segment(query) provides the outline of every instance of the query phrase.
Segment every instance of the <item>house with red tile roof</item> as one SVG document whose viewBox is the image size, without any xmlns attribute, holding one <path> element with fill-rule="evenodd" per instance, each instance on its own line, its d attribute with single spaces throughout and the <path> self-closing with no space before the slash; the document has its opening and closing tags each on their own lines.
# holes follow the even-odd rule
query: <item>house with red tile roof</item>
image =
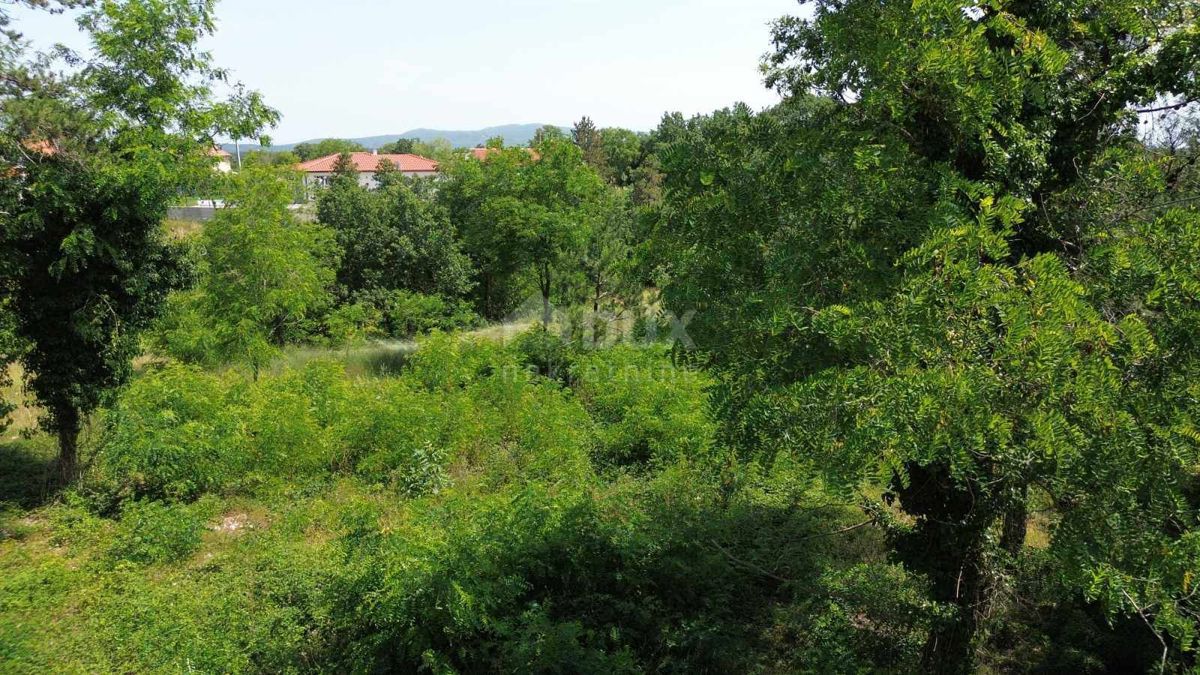
<svg viewBox="0 0 1200 675">
<path fill-rule="evenodd" d="M 438 175 L 438 165 L 436 161 L 413 154 L 380 154 L 376 152 L 354 152 L 349 155 L 358 174 L 359 184 L 373 190 L 378 184 L 374 177 L 381 162 L 385 160 L 390 161 L 394 168 L 403 175 L 413 177 L 429 177 Z M 301 163 L 296 167 L 304 174 L 305 186 L 309 188 L 328 185 L 333 176 L 334 169 L 340 155 L 332 154 Z"/>
</svg>

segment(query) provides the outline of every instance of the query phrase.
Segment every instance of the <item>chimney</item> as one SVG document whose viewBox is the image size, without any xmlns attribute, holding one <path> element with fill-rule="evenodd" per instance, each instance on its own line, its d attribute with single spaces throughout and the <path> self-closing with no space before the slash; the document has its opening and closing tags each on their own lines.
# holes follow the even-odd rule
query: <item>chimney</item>
<svg viewBox="0 0 1200 675">
<path fill-rule="evenodd" d="M 376 156 L 378 155 L 378 149 L 374 149 L 372 152 L 373 155 Z"/>
</svg>

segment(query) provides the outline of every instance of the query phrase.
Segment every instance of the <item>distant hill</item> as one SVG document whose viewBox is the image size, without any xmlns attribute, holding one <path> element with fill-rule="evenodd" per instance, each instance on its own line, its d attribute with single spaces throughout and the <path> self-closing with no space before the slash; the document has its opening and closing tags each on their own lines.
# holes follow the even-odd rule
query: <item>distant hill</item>
<svg viewBox="0 0 1200 675">
<path fill-rule="evenodd" d="M 454 147 L 474 147 L 485 143 L 488 139 L 499 136 L 504 138 L 506 145 L 527 145 L 538 129 L 547 125 L 541 124 L 513 124 L 489 127 L 476 130 L 442 130 L 422 128 L 409 130 L 403 133 L 348 139 L 358 143 L 369 149 L 375 149 L 402 138 L 412 138 L 427 142 L 439 139 L 448 140 Z M 272 145 L 269 149 L 273 151 L 287 151 L 300 143 Z M 261 150 L 258 145 L 246 144 L 241 147 L 243 152 Z M 236 146 L 227 143 L 222 145 L 227 151 L 234 152 Z M 314 143 L 322 139 L 309 139 L 303 143 Z M 561 127 L 566 133 L 570 133 L 570 127 Z"/>
</svg>

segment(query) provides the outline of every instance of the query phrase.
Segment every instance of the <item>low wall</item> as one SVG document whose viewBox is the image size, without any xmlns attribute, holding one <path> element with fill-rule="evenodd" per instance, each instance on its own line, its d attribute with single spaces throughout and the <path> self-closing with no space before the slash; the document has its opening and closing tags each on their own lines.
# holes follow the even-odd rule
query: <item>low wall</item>
<svg viewBox="0 0 1200 675">
<path fill-rule="evenodd" d="M 173 220 L 193 222 L 205 222 L 213 218 L 216 212 L 216 208 L 211 206 L 187 206 L 185 207 L 173 207 L 168 210 L 168 219 Z"/>
</svg>

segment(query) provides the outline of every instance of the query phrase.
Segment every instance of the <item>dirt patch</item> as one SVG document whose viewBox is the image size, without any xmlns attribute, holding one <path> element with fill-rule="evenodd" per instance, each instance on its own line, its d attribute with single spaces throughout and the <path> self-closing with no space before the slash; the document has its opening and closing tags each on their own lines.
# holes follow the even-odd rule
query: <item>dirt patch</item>
<svg viewBox="0 0 1200 675">
<path fill-rule="evenodd" d="M 247 531 L 256 529 L 259 527 L 256 523 L 252 521 L 248 514 L 242 513 L 227 514 L 219 521 L 210 526 L 210 529 L 215 532 L 232 535 L 239 535 Z"/>
</svg>

